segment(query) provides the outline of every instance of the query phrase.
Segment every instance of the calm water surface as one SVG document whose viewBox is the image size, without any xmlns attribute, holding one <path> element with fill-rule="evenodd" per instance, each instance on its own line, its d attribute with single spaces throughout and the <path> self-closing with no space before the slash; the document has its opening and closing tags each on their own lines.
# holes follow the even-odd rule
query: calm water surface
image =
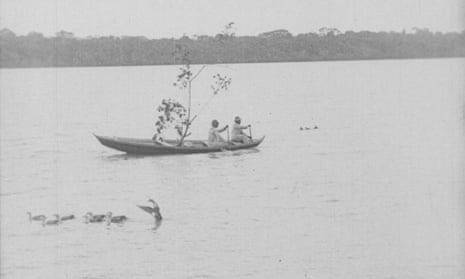
<svg viewBox="0 0 465 279">
<path fill-rule="evenodd" d="M 1 278 L 465 278 L 465 160 L 464 133 L 465 59 L 445 59 L 441 60 L 410 60 L 229 65 L 225 67 L 208 67 L 194 85 L 194 109 L 198 112 L 209 97 L 208 77 L 219 71 L 230 75 L 234 79 L 231 89 L 216 97 L 200 115 L 195 124 L 193 138 L 205 138 L 211 119 L 216 118 L 223 124 L 231 124 L 234 115 L 241 115 L 246 123 L 253 124 L 253 136 L 267 135 L 259 149 L 234 152 L 180 156 L 146 157 L 129 156 L 100 146 L 92 134 L 150 138 L 154 130 L 155 108 L 163 96 L 185 100 L 185 95 L 171 85 L 178 67 L 65 68 L 53 69 L 4 69 L 0 71 L 1 113 Z M 50 215 L 75 213 L 79 218 L 55 227 L 44 227 L 27 221 L 26 211 Z M 83 224 L 81 216 L 87 212 L 126 214 L 131 219 L 123 225 Z M 161 226 L 155 230 L 152 218 L 134 205 L 145 202 L 150 196 L 158 202 L 165 218 Z M 316 126 L 320 129 L 301 131 L 300 126 Z"/>
</svg>

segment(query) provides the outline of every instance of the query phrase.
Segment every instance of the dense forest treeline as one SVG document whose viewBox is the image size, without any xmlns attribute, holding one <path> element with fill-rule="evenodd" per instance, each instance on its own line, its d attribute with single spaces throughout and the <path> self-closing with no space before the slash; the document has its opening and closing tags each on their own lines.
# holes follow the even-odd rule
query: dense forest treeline
<svg viewBox="0 0 465 279">
<path fill-rule="evenodd" d="M 214 36 L 198 36 L 191 38 L 185 36 L 178 39 L 152 39 L 130 36 L 117 37 L 113 36 L 78 38 L 69 32 L 60 31 L 53 37 L 46 37 L 34 31 L 24 36 L 19 36 L 7 29 L 0 30 L 0 67 L 6 68 L 21 67 L 101 66 L 154 65 L 176 64 L 172 54 L 176 45 L 184 45 L 189 51 L 193 64 L 263 62 L 342 60 L 410 58 L 465 57 L 465 30 L 460 33 L 434 33 L 426 29 L 416 28 L 412 33 L 400 32 L 372 32 L 368 31 L 356 32 L 349 31 L 344 33 L 332 28 L 321 28 L 318 33 L 310 33 L 293 35 L 286 30 L 279 30 L 263 33 L 257 36 L 242 36 L 229 38 L 226 43 Z"/>
</svg>

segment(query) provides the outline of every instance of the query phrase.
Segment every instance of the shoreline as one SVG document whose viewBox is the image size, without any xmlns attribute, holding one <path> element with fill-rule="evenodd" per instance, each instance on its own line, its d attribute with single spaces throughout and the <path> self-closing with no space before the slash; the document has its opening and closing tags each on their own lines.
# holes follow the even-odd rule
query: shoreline
<svg viewBox="0 0 465 279">
<path fill-rule="evenodd" d="M 438 59 L 444 59 L 465 58 L 465 56 L 456 56 L 452 55 L 450 56 L 438 56 L 430 57 L 432 56 L 418 57 L 403 57 L 381 58 L 352 58 L 343 59 L 339 58 L 331 59 L 324 59 L 302 60 L 292 60 L 282 61 L 278 60 L 274 61 L 273 60 L 267 61 L 253 61 L 237 62 L 215 63 L 193 63 L 190 65 L 226 65 L 249 64 L 256 64 L 279 63 L 297 63 L 320 62 L 335 62 L 370 61 L 399 60 L 415 60 Z M 19 69 L 35 69 L 62 68 L 101 68 L 124 67 L 129 67 L 172 66 L 178 66 L 182 64 L 170 64 L 147 64 L 117 65 L 72 65 L 58 66 L 54 65 L 48 66 L 28 66 L 8 67 L 4 67 L 0 65 L 0 69 L 10 70 Z"/>
</svg>

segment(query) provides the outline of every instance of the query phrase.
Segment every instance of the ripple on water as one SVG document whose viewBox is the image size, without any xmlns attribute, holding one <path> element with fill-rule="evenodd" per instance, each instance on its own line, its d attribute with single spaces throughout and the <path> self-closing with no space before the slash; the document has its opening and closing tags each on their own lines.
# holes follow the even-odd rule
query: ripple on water
<svg viewBox="0 0 465 279">
<path fill-rule="evenodd" d="M 414 274 L 420 277 L 455 278 L 463 271 L 457 260 L 464 240 L 457 198 L 462 191 L 463 149 L 463 134 L 457 132 L 463 123 L 457 124 L 456 106 L 464 98 L 460 87 L 450 87 L 450 94 L 441 94 L 445 69 L 454 78 L 463 72 L 453 72 L 455 62 L 434 59 L 429 61 L 389 61 L 267 64 L 265 69 L 260 65 L 236 65 L 266 86 L 286 88 L 297 102 L 289 102 L 289 94 L 274 94 L 272 99 L 248 94 L 249 83 L 238 80 L 235 95 L 260 109 L 251 111 L 269 136 L 260 149 L 187 156 L 133 156 L 105 149 L 91 135 L 80 142 L 79 136 L 114 121 L 122 133 L 142 133 L 154 127 L 133 121 L 151 115 L 151 109 L 124 113 L 118 103 L 143 108 L 150 99 L 127 97 L 127 79 L 119 79 L 114 76 L 153 77 L 153 71 L 165 72 L 167 67 L 143 67 L 92 69 L 53 69 L 51 75 L 73 82 L 60 82 L 60 95 L 58 100 L 54 91 L 40 93 L 40 103 L 72 104 L 72 111 L 88 112 L 87 116 L 62 109 L 58 125 L 47 131 L 31 135 L 29 122 L 39 111 L 12 106 L 5 108 L 14 114 L 17 110 L 27 114 L 9 127 L 1 126 L 8 139 L 2 138 L 1 220 L 9 226 L 1 226 L 2 248 L 1 278 L 65 278 L 68 272 L 70 278 L 209 278 L 298 278 L 308 274 L 308 278 L 321 278 L 330 275 L 347 278 L 382 277 L 387 270 L 402 278 Z M 148 217 L 121 210 L 136 219 L 121 226 L 86 225 L 78 221 L 54 227 L 26 223 L 25 211 L 60 212 L 60 208 L 99 211 L 111 203 L 116 209 L 153 194 L 159 200 L 169 218 L 160 228 Z M 33 73 L 34 77 L 48 77 L 48 69 L 1 71 L 12 76 L 1 86 L 24 89 L 32 97 L 36 88 L 28 88 L 24 78 Z M 315 115 L 326 120 L 318 126 L 329 128 L 317 133 L 303 134 L 295 130 L 296 119 L 310 119 Z M 431 182 L 431 170 L 444 187 L 431 187 L 429 203 L 423 186 Z M 104 86 L 102 80 L 122 91 L 103 90 L 96 95 L 92 89 Z M 43 124 L 57 116 L 55 110 L 43 110 Z M 314 79 L 302 79 L 296 72 L 323 74 Z M 325 78 L 327 66 L 340 82 L 329 82 Z M 400 79 L 412 81 L 396 83 L 396 93 L 385 82 Z M 434 244 L 437 236 L 457 235 Z M 237 106 L 231 104 L 224 112 L 233 114 Z M 132 85 L 154 84 L 140 79 Z M 83 85 L 78 92 L 72 85 L 76 81 Z M 270 72 L 279 79 L 269 84 Z M 291 114 L 268 113 L 281 110 Z M 145 74 L 127 75 L 128 71 Z M 16 97 L 3 90 L 8 98 Z M 154 89 L 140 87 L 141 92 Z M 34 102 L 28 96 L 23 102 Z M 422 79 L 425 74 L 433 78 Z M 399 73 L 398 68 L 408 69 Z"/>
<path fill-rule="evenodd" d="M 215 277 L 215 276 L 207 274 L 196 274 L 188 276 L 188 278 L 196 279 L 207 278 L 211 278 Z"/>
<path fill-rule="evenodd" d="M 1 196 L 5 197 L 19 195 L 24 193 L 22 192 L 2 192 L 1 194 L 0 192 L 0 196 Z"/>
</svg>

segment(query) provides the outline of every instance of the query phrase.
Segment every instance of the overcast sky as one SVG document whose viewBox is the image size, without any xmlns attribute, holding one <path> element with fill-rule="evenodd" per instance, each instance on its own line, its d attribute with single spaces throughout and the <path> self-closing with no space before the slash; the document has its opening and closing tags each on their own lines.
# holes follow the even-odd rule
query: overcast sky
<svg viewBox="0 0 465 279">
<path fill-rule="evenodd" d="M 342 31 L 350 30 L 395 31 L 409 30 L 413 27 L 427 28 L 433 31 L 461 31 L 465 29 L 465 0 L 459 0 L 267 0 L 89 0 L 0 0 L 0 27 L 10 29 L 18 34 L 26 34 L 31 31 L 37 31 L 49 36 L 60 30 L 69 31 L 80 37 L 91 35 L 142 35 L 151 38 L 169 38 L 184 35 L 212 35 L 221 31 L 226 23 L 234 21 L 237 35 L 256 35 L 262 32 L 278 29 L 286 29 L 295 34 L 317 31 L 321 27 L 335 27 Z"/>
</svg>

